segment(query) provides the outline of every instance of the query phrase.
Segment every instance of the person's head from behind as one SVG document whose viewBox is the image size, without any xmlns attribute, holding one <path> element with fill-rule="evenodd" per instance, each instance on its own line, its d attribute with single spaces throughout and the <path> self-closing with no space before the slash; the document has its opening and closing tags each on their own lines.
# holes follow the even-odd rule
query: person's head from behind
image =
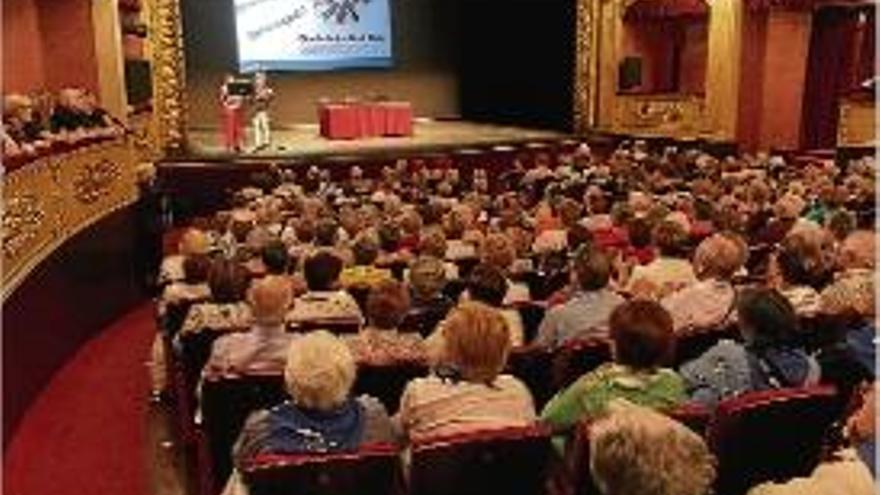
<svg viewBox="0 0 880 495">
<path fill-rule="evenodd" d="M 327 331 L 319 330 L 292 340 L 289 348 L 284 376 L 287 390 L 296 405 L 306 410 L 330 411 L 342 405 L 347 399 L 356 375 L 356 368 L 354 358 L 345 343 Z"/>
<path fill-rule="evenodd" d="M 590 470 L 600 492 L 605 495 L 704 495 L 709 492 L 716 476 L 715 460 L 702 438 L 683 425 L 656 411 L 618 399 L 609 405 L 607 414 L 590 425 Z"/>
<path fill-rule="evenodd" d="M 856 216 L 851 212 L 843 209 L 839 209 L 830 214 L 826 221 L 826 227 L 837 241 L 843 241 L 856 230 L 857 224 Z"/>
<path fill-rule="evenodd" d="M 661 256 L 668 257 L 682 257 L 684 250 L 684 245 L 687 239 L 687 233 L 680 223 L 669 220 L 663 220 L 652 230 L 652 241 L 659 251 Z"/>
<path fill-rule="evenodd" d="M 442 327 L 444 361 L 456 369 L 462 378 L 467 381 L 481 383 L 492 383 L 504 367 L 510 347 L 509 330 L 506 321 L 499 311 L 482 303 L 470 301 L 459 304 L 445 320 Z"/>
<path fill-rule="evenodd" d="M 610 334 L 615 362 L 636 369 L 657 369 L 673 356 L 675 342 L 674 338 L 672 317 L 660 304 L 649 300 L 635 299 L 620 304 L 612 313 L 609 320 Z"/>
<path fill-rule="evenodd" d="M 338 225 L 333 219 L 323 219 L 318 222 L 315 228 L 315 234 L 314 241 L 317 246 L 331 247 L 336 245 L 338 238 Z"/>
<path fill-rule="evenodd" d="M 796 286 L 821 286 L 833 269 L 834 261 L 830 235 L 823 229 L 810 227 L 794 230 L 786 236 L 780 244 L 776 259 L 780 274 L 787 285 Z"/>
<path fill-rule="evenodd" d="M 486 236 L 482 249 L 482 262 L 490 265 L 504 272 L 506 272 L 516 259 L 516 253 L 513 244 L 505 234 L 497 233 Z"/>
<path fill-rule="evenodd" d="M 311 291 L 325 291 L 334 290 L 340 274 L 344 265 L 338 256 L 326 251 L 319 251 L 306 259 L 303 268 L 304 275 L 308 289 Z"/>
<path fill-rule="evenodd" d="M 578 289 L 590 292 L 600 290 L 604 288 L 608 285 L 610 279 L 612 267 L 610 257 L 605 251 L 598 248 L 585 246 L 576 252 L 573 262 L 573 272 Z"/>
<path fill-rule="evenodd" d="M 352 252 L 354 260 L 354 264 L 357 266 L 372 266 L 376 261 L 379 255 L 379 245 L 375 236 L 371 235 L 362 234 L 357 239 L 352 247 Z"/>
<path fill-rule="evenodd" d="M 410 307 L 410 297 L 407 288 L 401 283 L 395 280 L 384 280 L 373 286 L 369 291 L 366 304 L 366 313 L 370 326 L 379 329 L 388 330 L 395 329 L 399 326 Z"/>
<path fill-rule="evenodd" d="M 260 252 L 262 262 L 269 274 L 276 275 L 282 275 L 287 273 L 290 265 L 290 257 L 284 243 L 277 240 L 273 240 L 264 245 Z"/>
<path fill-rule="evenodd" d="M 634 217 L 627 223 L 627 229 L 630 242 L 633 248 L 642 249 L 651 245 L 652 237 L 652 230 L 651 225 L 648 220 L 642 217 Z"/>
<path fill-rule="evenodd" d="M 247 295 L 254 321 L 257 325 L 270 326 L 283 325 L 285 315 L 292 302 L 292 290 L 290 282 L 282 277 L 268 276 L 252 283 Z"/>
<path fill-rule="evenodd" d="M 743 254 L 739 244 L 729 235 L 714 234 L 700 243 L 695 251 L 693 264 L 696 275 L 701 279 L 731 280 L 742 265 Z"/>
<path fill-rule="evenodd" d="M 799 320 L 792 304 L 785 296 L 773 289 L 757 288 L 745 288 L 738 294 L 736 307 L 739 327 L 742 335 L 747 344 L 757 347 L 772 347 L 791 344 L 799 330 Z"/>
<path fill-rule="evenodd" d="M 401 231 L 398 225 L 394 222 L 386 221 L 381 224 L 377 230 L 380 247 L 384 253 L 393 253 L 397 251 L 399 247 L 401 239 Z"/>
<path fill-rule="evenodd" d="M 178 250 L 179 254 L 186 256 L 198 254 L 204 254 L 208 252 L 210 247 L 210 242 L 208 237 L 202 230 L 191 228 L 184 232 L 178 244 Z"/>
<path fill-rule="evenodd" d="M 415 298 L 422 301 L 427 301 L 439 296 L 446 284 L 446 275 L 444 263 L 436 258 L 428 256 L 421 256 L 410 266 L 409 278 L 410 286 Z"/>
<path fill-rule="evenodd" d="M 840 268 L 845 270 L 856 269 L 868 269 L 873 270 L 875 265 L 875 257 L 876 232 L 869 230 L 857 230 L 848 235 L 840 246 L 838 263 Z"/>
<path fill-rule="evenodd" d="M 444 259 L 447 248 L 447 243 L 445 235 L 441 229 L 437 227 L 429 227 L 423 231 L 419 244 L 419 254 L 429 256 L 435 257 L 439 259 Z"/>
<path fill-rule="evenodd" d="M 194 285 L 208 282 L 208 277 L 211 267 L 211 260 L 209 256 L 205 254 L 194 254 L 186 257 L 183 262 L 184 283 Z"/>
<path fill-rule="evenodd" d="M 508 289 L 507 282 L 502 272 L 497 268 L 486 263 L 481 263 L 472 269 L 468 279 L 468 292 L 471 299 L 488 305 L 494 307 L 501 307 Z"/>
<path fill-rule="evenodd" d="M 247 270 L 240 264 L 230 260 L 221 259 L 214 262 L 211 267 L 208 276 L 208 284 L 211 290 L 212 298 L 215 303 L 222 304 L 235 303 L 244 300 L 249 282 Z"/>
</svg>

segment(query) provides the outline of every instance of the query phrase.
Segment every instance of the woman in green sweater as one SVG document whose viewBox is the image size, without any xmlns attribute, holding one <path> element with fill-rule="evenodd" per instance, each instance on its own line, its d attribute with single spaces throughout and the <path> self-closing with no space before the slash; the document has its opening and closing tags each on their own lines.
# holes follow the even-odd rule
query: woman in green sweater
<svg viewBox="0 0 880 495">
<path fill-rule="evenodd" d="M 658 409 L 672 408 L 688 399 L 681 377 L 674 370 L 660 367 L 672 353 L 674 346 L 673 321 L 668 312 L 656 302 L 645 300 L 632 300 L 622 304 L 613 311 L 609 323 L 614 361 L 603 365 L 584 375 L 568 388 L 558 393 L 545 407 L 541 419 L 561 434 L 553 442 L 562 453 L 566 433 L 582 419 L 601 415 L 610 401 L 616 398 L 624 398 L 633 403 Z"/>
</svg>

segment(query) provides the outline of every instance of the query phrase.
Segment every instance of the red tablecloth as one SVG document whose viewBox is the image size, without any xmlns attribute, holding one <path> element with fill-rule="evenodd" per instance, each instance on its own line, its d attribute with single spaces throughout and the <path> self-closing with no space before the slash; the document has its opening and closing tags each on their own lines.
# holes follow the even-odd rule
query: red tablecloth
<svg viewBox="0 0 880 495">
<path fill-rule="evenodd" d="M 407 102 L 378 102 L 374 103 L 336 104 L 327 104 L 319 106 L 319 113 L 320 131 L 322 136 L 329 139 L 351 139 L 380 136 L 407 136 L 412 135 L 412 105 Z"/>
</svg>

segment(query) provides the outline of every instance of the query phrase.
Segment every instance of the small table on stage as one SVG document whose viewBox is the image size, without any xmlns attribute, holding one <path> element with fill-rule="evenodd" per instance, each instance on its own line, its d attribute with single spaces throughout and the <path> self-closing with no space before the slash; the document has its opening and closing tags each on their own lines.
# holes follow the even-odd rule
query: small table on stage
<svg viewBox="0 0 880 495">
<path fill-rule="evenodd" d="M 327 139 L 354 139 L 366 137 L 389 136 L 411 136 L 413 131 L 412 105 L 408 102 L 370 102 L 366 103 L 336 103 L 319 105 L 320 134 Z"/>
</svg>

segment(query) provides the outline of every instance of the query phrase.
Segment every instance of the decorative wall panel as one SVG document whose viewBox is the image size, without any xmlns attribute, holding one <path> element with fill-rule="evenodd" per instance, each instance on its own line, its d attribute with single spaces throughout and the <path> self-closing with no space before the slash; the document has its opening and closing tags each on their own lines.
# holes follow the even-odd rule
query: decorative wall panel
<svg viewBox="0 0 880 495">
<path fill-rule="evenodd" d="M 91 145 L 70 152 L 41 158 L 5 175 L 3 182 L 3 199 L 4 205 L 2 219 L 3 261 L 3 300 L 11 293 L 35 266 L 65 241 L 107 214 L 134 201 L 137 193 L 135 171 L 137 161 L 130 137 L 110 141 Z"/>
</svg>

